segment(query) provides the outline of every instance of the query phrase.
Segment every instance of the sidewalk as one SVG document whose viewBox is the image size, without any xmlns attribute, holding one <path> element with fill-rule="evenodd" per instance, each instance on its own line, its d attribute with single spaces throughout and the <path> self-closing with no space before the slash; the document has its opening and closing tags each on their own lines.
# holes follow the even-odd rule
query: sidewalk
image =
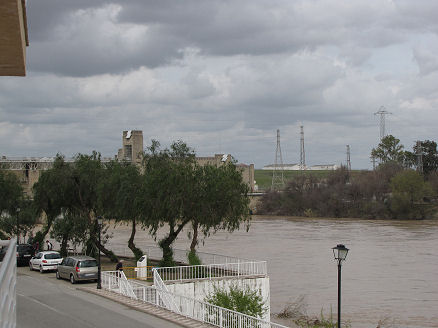
<svg viewBox="0 0 438 328">
<path fill-rule="evenodd" d="M 84 287 L 77 287 L 77 289 L 100 296 L 111 300 L 127 306 L 138 311 L 141 311 L 169 321 L 187 328 L 210 328 L 214 326 L 212 326 L 172 312 L 161 308 L 151 304 L 136 300 L 130 298 L 113 292 L 108 291 L 104 289 L 98 289 L 94 286 L 88 286 Z"/>
</svg>

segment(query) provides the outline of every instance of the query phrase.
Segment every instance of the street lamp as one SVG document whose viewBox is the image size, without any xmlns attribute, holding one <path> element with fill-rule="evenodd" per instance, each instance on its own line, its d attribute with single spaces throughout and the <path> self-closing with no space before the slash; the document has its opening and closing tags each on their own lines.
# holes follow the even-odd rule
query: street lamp
<svg viewBox="0 0 438 328">
<path fill-rule="evenodd" d="M 338 328 L 342 327 L 341 326 L 341 270 L 342 262 L 346 259 L 349 249 L 347 248 L 342 244 L 338 244 L 337 246 L 332 248 L 335 260 L 339 261 L 338 262 Z"/>
<path fill-rule="evenodd" d="M 101 227 L 103 222 L 102 217 L 99 216 L 97 219 L 98 229 L 98 243 L 99 241 L 98 248 L 98 274 L 97 285 L 97 289 L 101 289 L 101 259 L 100 254 L 101 236 Z"/>
</svg>

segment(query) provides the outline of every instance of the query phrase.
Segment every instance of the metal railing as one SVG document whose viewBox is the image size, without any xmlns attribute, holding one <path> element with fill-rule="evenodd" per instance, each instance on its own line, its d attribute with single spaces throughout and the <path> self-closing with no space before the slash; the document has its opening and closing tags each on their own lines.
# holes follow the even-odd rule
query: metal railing
<svg viewBox="0 0 438 328">
<path fill-rule="evenodd" d="M 176 281 L 183 281 L 218 278 L 239 277 L 267 276 L 267 261 L 260 261 L 256 262 L 252 262 L 244 262 L 220 264 L 201 265 L 191 266 L 165 267 L 153 268 L 158 272 L 160 277 L 165 281 L 171 282 Z"/>
<path fill-rule="evenodd" d="M 154 283 L 154 287 L 155 285 L 160 301 L 161 299 L 166 308 L 170 310 L 179 314 L 180 312 L 179 308 L 178 307 L 175 303 L 173 295 L 168 291 L 167 287 L 164 283 L 156 269 L 155 267 L 153 270 Z"/>
<path fill-rule="evenodd" d="M 137 298 L 133 290 L 131 285 L 123 272 L 124 271 L 106 271 L 101 273 L 101 281 L 102 287 L 128 297 L 136 299 Z"/>
<path fill-rule="evenodd" d="M 0 262 L 0 328 L 11 328 L 16 327 L 16 238 L 6 241 L 1 241 L 0 246 L 8 248 L 2 262 Z"/>
<path fill-rule="evenodd" d="M 192 319 L 223 328 L 288 328 L 285 326 L 274 323 L 227 309 L 188 297 L 176 294 L 159 288 L 166 285 L 157 283 L 153 286 L 146 286 L 129 280 L 134 296 L 124 295 L 132 298 L 161 307 Z M 117 276 L 112 272 L 102 272 L 102 287 L 120 294 L 121 289 L 116 287 L 116 282 Z M 154 276 L 159 276 L 157 270 L 154 269 Z M 166 301 L 172 299 L 172 304 Z"/>
</svg>

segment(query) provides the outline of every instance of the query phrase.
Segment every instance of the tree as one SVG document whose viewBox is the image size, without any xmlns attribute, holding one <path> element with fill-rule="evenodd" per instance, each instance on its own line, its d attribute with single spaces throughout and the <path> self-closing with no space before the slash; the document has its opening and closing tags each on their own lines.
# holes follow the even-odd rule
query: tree
<svg viewBox="0 0 438 328">
<path fill-rule="evenodd" d="M 193 237 L 190 247 L 191 253 L 195 253 L 198 242 L 198 229 L 199 227 L 205 237 L 219 230 L 226 230 L 231 232 L 239 228 L 242 222 L 246 222 L 248 227 L 250 218 L 249 209 L 248 187 L 243 181 L 241 172 L 236 166 L 234 162 L 230 162 L 218 167 L 210 165 L 195 168 L 195 180 L 196 186 L 192 195 L 192 204 L 187 210 L 185 215 L 191 219 L 193 230 Z"/>
<path fill-rule="evenodd" d="M 145 154 L 144 161 L 145 182 L 144 187 L 144 210 L 148 214 L 148 221 L 144 223 L 150 228 L 150 232 L 155 236 L 159 228 L 166 224 L 169 226 L 169 232 L 165 237 L 158 242 L 163 251 L 162 266 L 174 266 L 173 253 L 171 246 L 182 230 L 191 220 L 184 215 L 185 207 L 191 206 L 192 198 L 191 200 L 194 184 L 194 169 L 196 165 L 194 158 L 194 152 L 184 143 L 180 141 L 173 143 L 170 149 L 159 150 L 160 144 L 154 140 L 149 148 L 149 152 Z"/>
<path fill-rule="evenodd" d="M 118 222 L 131 223 L 131 234 L 128 242 L 128 246 L 132 251 L 137 260 L 143 255 L 142 250 L 135 246 L 134 240 L 136 232 L 137 223 L 144 223 L 148 221 L 147 214 L 144 212 L 147 208 L 143 206 L 144 198 L 144 190 L 142 177 L 137 166 L 127 162 L 121 162 L 113 161 L 106 165 L 106 169 L 99 185 L 98 190 L 99 207 L 106 217 L 114 219 Z"/>
<path fill-rule="evenodd" d="M 171 245 L 185 226 L 191 224 L 194 230 L 194 239 L 192 243 L 192 250 L 196 248 L 198 228 L 206 235 L 218 229 L 224 229 L 231 231 L 239 227 L 241 222 L 249 220 L 249 213 L 247 188 L 242 180 L 241 173 L 233 164 L 225 164 L 220 167 L 207 166 L 201 167 L 196 163 L 194 151 L 181 141 L 175 142 L 171 145 L 170 149 L 160 150 L 158 142 L 154 141 L 144 159 L 144 204 L 148 219 L 145 223 L 150 229 L 151 233 L 155 236 L 158 229 L 164 225 L 168 225 L 169 233 L 158 242 L 163 251 L 163 266 L 173 265 L 173 259 Z"/>
<path fill-rule="evenodd" d="M 34 205 L 39 214 L 45 213 L 46 219 L 42 230 L 36 234 L 34 240 L 42 246 L 47 234 L 50 230 L 55 219 L 62 213 L 62 209 L 68 207 L 74 197 L 73 191 L 72 168 L 70 164 L 66 163 L 63 155 L 57 154 L 53 163 L 53 167 L 48 170 L 43 171 L 38 181 L 33 187 Z"/>
<path fill-rule="evenodd" d="M 426 176 L 433 172 L 436 172 L 438 168 L 438 158 L 437 143 L 434 141 L 426 140 L 420 142 L 418 146 L 416 143 L 413 148 L 413 156 L 416 157 L 418 153 L 422 153 L 423 172 Z"/>
<path fill-rule="evenodd" d="M 26 196 L 16 175 L 6 171 L 0 170 L 0 236 L 2 239 L 8 236 L 18 235 L 26 235 L 34 226 L 36 223 L 37 216 L 32 205 L 32 201 Z"/>
<path fill-rule="evenodd" d="M 394 177 L 391 181 L 392 196 L 391 203 L 391 209 L 394 215 L 398 218 L 407 218 L 411 219 L 418 218 L 425 218 L 431 209 L 431 205 L 424 202 L 424 197 L 432 195 L 432 190 L 429 184 L 425 182 L 422 176 L 418 172 L 411 170 L 407 170 L 401 172 Z"/>
<path fill-rule="evenodd" d="M 391 135 L 388 135 L 382 138 L 377 148 L 372 148 L 371 156 L 379 159 L 381 163 L 384 163 L 392 161 L 397 163 L 404 164 L 406 156 L 405 157 L 404 146 L 400 144 L 400 140 Z"/>
</svg>

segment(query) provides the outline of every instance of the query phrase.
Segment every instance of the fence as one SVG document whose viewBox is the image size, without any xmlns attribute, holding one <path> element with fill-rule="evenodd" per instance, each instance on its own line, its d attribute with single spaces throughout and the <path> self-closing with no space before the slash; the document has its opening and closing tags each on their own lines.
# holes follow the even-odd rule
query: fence
<svg viewBox="0 0 438 328">
<path fill-rule="evenodd" d="M 0 264 L 0 328 L 11 328 L 16 327 L 16 238 L 8 241 L 1 241 L 0 246 L 8 248 L 2 262 Z"/>
<path fill-rule="evenodd" d="M 154 270 L 156 270 L 164 281 L 185 281 L 199 279 L 225 278 L 230 277 L 267 276 L 267 265 L 266 261 L 260 261 L 256 262 L 244 262 L 221 264 L 200 265 L 192 266 L 164 267 L 155 268 Z"/>
<path fill-rule="evenodd" d="M 154 269 L 154 278 L 158 278 L 154 282 L 154 286 L 147 286 L 126 280 L 125 283 L 129 283 L 131 292 L 126 292 L 126 290 L 117 285 L 123 283 L 123 278 L 117 275 L 117 272 L 102 272 L 102 287 L 135 299 L 161 307 L 201 322 L 224 328 L 288 328 L 282 325 L 266 321 L 201 301 L 188 297 L 169 292 L 162 281 L 156 269 Z"/>
</svg>

